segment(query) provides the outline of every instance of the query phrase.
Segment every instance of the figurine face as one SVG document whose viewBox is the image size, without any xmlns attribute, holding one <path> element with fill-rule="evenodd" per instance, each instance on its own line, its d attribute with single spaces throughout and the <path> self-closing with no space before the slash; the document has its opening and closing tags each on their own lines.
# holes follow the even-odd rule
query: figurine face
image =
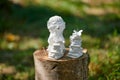
<svg viewBox="0 0 120 80">
<path fill-rule="evenodd" d="M 51 17 L 48 22 L 47 25 L 50 33 L 56 33 L 57 34 L 62 33 L 65 28 L 65 23 L 62 18 L 58 16 L 53 16 L 55 17 Z"/>
</svg>

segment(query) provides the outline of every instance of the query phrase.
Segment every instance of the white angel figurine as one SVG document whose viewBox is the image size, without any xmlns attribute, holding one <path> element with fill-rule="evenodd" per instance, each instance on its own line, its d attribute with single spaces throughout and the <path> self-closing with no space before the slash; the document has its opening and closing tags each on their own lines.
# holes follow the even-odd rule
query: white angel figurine
<svg viewBox="0 0 120 80">
<path fill-rule="evenodd" d="M 82 51 L 81 42 L 82 42 L 81 38 L 81 34 L 83 30 L 78 31 L 78 32 L 75 30 L 74 29 L 72 36 L 71 34 L 70 39 L 71 43 L 69 47 L 70 49 L 68 54 L 66 55 L 69 57 L 73 58 L 77 58 L 83 55 Z"/>
<path fill-rule="evenodd" d="M 59 16 L 54 16 L 50 18 L 47 23 L 47 27 L 50 33 L 48 40 L 48 44 L 49 44 L 47 51 L 48 51 L 48 58 L 58 59 L 62 57 L 64 54 L 65 46 L 64 45 L 65 41 L 63 35 L 63 31 L 65 28 L 65 23 L 61 17 Z"/>
</svg>

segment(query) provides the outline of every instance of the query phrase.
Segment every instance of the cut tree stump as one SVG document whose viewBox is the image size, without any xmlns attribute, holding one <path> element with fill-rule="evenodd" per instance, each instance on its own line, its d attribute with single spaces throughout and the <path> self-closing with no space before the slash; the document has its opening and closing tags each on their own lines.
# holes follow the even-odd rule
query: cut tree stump
<svg viewBox="0 0 120 80">
<path fill-rule="evenodd" d="M 86 50 L 85 52 L 83 49 L 83 56 L 82 56 L 79 58 L 73 59 L 66 56 L 67 52 L 68 54 L 68 49 L 66 49 L 66 53 L 65 54 L 61 59 L 57 60 L 49 59 L 47 53 L 47 51 L 45 50 L 38 50 L 34 52 L 33 57 L 34 55 L 35 71 L 35 80 L 88 80 L 88 70 L 89 56 Z"/>
</svg>

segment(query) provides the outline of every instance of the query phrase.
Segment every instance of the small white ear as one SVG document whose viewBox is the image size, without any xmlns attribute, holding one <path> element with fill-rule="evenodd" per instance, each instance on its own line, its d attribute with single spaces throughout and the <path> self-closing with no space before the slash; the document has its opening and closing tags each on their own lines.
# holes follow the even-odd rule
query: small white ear
<svg viewBox="0 0 120 80">
<path fill-rule="evenodd" d="M 79 31 L 80 33 L 84 31 L 82 30 Z"/>
<path fill-rule="evenodd" d="M 74 30 L 72 31 L 75 33 L 78 31 Z"/>
<path fill-rule="evenodd" d="M 78 33 L 79 36 L 81 36 L 81 34 L 83 31 L 84 30 L 80 30 Z"/>
</svg>

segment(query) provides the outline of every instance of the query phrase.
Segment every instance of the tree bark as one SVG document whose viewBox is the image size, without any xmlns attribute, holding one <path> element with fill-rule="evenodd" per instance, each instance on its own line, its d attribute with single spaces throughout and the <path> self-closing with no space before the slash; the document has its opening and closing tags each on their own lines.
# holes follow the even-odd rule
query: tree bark
<svg viewBox="0 0 120 80">
<path fill-rule="evenodd" d="M 34 55 L 35 71 L 35 80 L 88 80 L 88 70 L 89 56 L 87 52 L 83 51 L 84 52 L 82 57 L 75 59 L 70 58 L 66 56 L 65 56 L 68 52 L 68 51 L 67 49 L 65 54 L 61 59 L 57 60 L 49 59 L 47 56 L 47 51 L 45 50 L 38 50 L 34 52 L 33 57 Z"/>
</svg>

